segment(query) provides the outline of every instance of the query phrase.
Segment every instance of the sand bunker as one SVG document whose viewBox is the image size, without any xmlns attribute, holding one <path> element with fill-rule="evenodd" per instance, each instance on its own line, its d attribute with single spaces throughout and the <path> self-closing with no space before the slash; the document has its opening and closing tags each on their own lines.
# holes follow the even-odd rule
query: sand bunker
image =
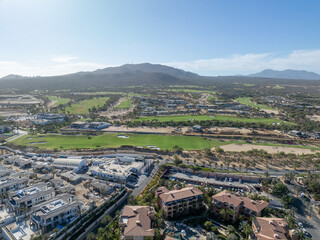
<svg viewBox="0 0 320 240">
<path fill-rule="evenodd" d="M 124 138 L 125 139 L 129 138 L 129 136 L 121 135 L 116 136 L 119 138 Z"/>
</svg>

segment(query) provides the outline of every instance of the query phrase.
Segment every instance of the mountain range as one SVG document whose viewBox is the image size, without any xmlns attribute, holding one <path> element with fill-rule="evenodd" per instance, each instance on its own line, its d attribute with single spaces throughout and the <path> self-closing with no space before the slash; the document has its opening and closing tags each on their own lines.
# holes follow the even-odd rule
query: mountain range
<svg viewBox="0 0 320 240">
<path fill-rule="evenodd" d="M 193 85 L 196 83 L 200 85 L 211 85 L 214 81 L 227 82 L 232 80 L 237 81 L 260 81 L 265 82 L 267 77 L 270 82 L 278 78 L 285 79 L 305 79 L 320 80 L 320 75 L 310 72 L 305 71 L 289 70 L 281 71 L 267 70 L 247 76 L 204 77 L 197 74 L 168 66 L 157 64 L 143 63 L 141 64 L 128 64 L 117 67 L 111 67 L 97 70 L 90 72 L 81 72 L 70 74 L 57 76 L 43 77 L 27 77 L 16 75 L 9 75 L 0 79 L 0 88 L 35 89 L 82 89 L 95 87 L 96 88 L 121 87 L 132 86 L 158 86 L 181 85 Z"/>
<path fill-rule="evenodd" d="M 270 69 L 266 69 L 262 71 L 257 73 L 248 75 L 248 76 L 253 77 L 275 78 L 282 79 L 290 79 L 309 80 L 320 80 L 320 75 L 316 73 L 303 70 L 295 70 L 289 69 L 281 71 L 274 70 Z"/>
</svg>

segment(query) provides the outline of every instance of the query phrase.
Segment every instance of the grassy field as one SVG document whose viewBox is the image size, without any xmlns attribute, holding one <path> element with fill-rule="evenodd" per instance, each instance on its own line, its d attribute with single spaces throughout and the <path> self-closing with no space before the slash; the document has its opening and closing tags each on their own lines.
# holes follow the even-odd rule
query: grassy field
<svg viewBox="0 0 320 240">
<path fill-rule="evenodd" d="M 210 148 L 224 145 L 232 143 L 237 143 L 237 141 L 227 141 L 223 142 L 218 140 L 212 140 L 194 136 L 173 136 L 165 135 L 143 134 L 123 134 L 108 133 L 98 136 L 91 136 L 90 139 L 86 136 L 80 135 L 73 136 L 63 135 L 34 135 L 36 136 L 28 135 L 24 136 L 16 140 L 13 144 L 25 146 L 37 146 L 41 148 L 54 149 L 65 149 L 88 148 L 119 147 L 123 145 L 142 146 L 142 147 L 153 146 L 159 147 L 160 149 L 167 150 L 165 149 L 171 150 L 175 146 L 179 146 L 186 150 L 201 150 L 205 148 Z M 118 135 L 124 135 L 130 138 L 119 138 Z"/>
<path fill-rule="evenodd" d="M 183 92 L 198 93 L 209 93 L 215 95 L 218 93 L 215 91 L 202 90 L 188 89 L 184 88 L 180 88 L 178 89 L 168 89 L 168 91 L 175 92 Z"/>
<path fill-rule="evenodd" d="M 117 106 L 116 105 L 116 109 L 120 109 L 120 110 L 124 109 L 128 109 L 131 108 L 132 104 L 131 103 L 131 99 L 127 97 L 125 98 L 126 100 L 122 102 Z"/>
<path fill-rule="evenodd" d="M 252 87 L 257 85 L 254 84 L 246 83 L 242 84 L 247 87 Z"/>
<path fill-rule="evenodd" d="M 84 114 L 88 113 L 88 109 L 94 107 L 98 108 L 99 106 L 102 107 L 109 98 L 107 97 L 103 97 L 105 98 L 95 98 L 87 100 L 84 100 L 77 103 L 73 104 L 69 107 L 66 108 L 66 112 L 70 112 L 70 114 Z"/>
<path fill-rule="evenodd" d="M 256 103 L 251 101 L 253 99 L 249 97 L 242 97 L 240 98 L 234 99 L 240 103 L 256 108 L 270 110 L 277 110 L 275 109 L 270 107 L 270 106 L 259 104 Z"/>
<path fill-rule="evenodd" d="M 55 106 L 67 104 L 70 100 L 69 98 L 62 98 L 55 96 L 48 96 L 48 97 L 51 101 L 55 101 Z"/>
<path fill-rule="evenodd" d="M 278 90 L 282 89 L 285 89 L 285 87 L 278 85 L 274 86 L 273 85 L 273 89 L 280 89 Z"/>
<path fill-rule="evenodd" d="M 207 101 L 212 102 L 210 101 L 217 100 L 218 100 L 218 97 L 215 95 L 209 95 L 207 99 Z"/>
<path fill-rule="evenodd" d="M 199 88 L 199 86 L 195 85 L 171 85 L 168 87 L 179 88 L 186 88 L 184 89 L 191 88 Z M 217 87 L 213 86 L 211 86 L 206 89 L 214 89 Z"/>
<path fill-rule="evenodd" d="M 78 93 L 78 95 L 115 95 L 132 96 L 150 96 L 147 94 L 140 94 L 134 93 L 118 92 L 81 92 L 83 93 Z"/>
<path fill-rule="evenodd" d="M 148 121 L 157 120 L 162 122 L 173 121 L 188 121 L 199 120 L 197 121 L 206 120 L 211 120 L 228 121 L 241 122 L 256 123 L 260 123 L 271 124 L 275 122 L 280 123 L 288 123 L 274 118 L 242 118 L 235 116 L 219 115 L 215 116 L 205 115 L 177 115 L 175 116 L 171 116 L 151 117 L 141 117 L 137 119 L 133 119 L 132 121 Z"/>
<path fill-rule="evenodd" d="M 264 146 L 272 146 L 309 149 L 316 150 L 320 150 L 320 148 L 307 146 L 282 144 L 270 143 L 248 143 L 241 141 L 223 141 L 194 136 L 173 136 L 167 135 L 145 134 L 129 134 L 107 133 L 102 135 L 89 137 L 82 135 L 52 135 L 54 134 L 46 135 L 27 135 L 17 139 L 13 143 L 17 145 L 26 146 L 36 146 L 45 149 L 65 149 L 88 148 L 96 149 L 99 148 L 116 148 L 123 145 L 142 146 L 142 147 L 155 146 L 163 150 L 172 150 L 175 145 L 181 147 L 185 150 L 201 150 L 207 148 L 211 148 L 235 143 L 236 144 L 246 144 Z M 118 135 L 126 136 L 129 138 L 119 138 Z"/>
</svg>

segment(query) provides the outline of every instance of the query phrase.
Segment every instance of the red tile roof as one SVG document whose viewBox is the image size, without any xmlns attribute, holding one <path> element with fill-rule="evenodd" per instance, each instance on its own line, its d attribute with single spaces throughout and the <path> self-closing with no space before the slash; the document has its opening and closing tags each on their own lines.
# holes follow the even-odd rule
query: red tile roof
<svg viewBox="0 0 320 240">
<path fill-rule="evenodd" d="M 124 236 L 154 236 L 154 231 L 151 227 L 151 220 L 150 216 L 151 208 L 146 206 L 125 206 L 122 211 L 122 213 L 120 216 L 120 224 L 125 223 L 126 225 L 124 229 Z"/>
</svg>

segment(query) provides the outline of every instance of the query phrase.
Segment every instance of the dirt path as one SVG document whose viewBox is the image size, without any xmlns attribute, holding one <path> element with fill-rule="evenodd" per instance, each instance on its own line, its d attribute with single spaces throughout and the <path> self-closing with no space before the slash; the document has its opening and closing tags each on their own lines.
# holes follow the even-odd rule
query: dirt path
<svg viewBox="0 0 320 240">
<path fill-rule="evenodd" d="M 52 108 L 56 106 L 55 105 L 57 101 L 50 101 L 47 105 L 48 108 Z"/>
</svg>

